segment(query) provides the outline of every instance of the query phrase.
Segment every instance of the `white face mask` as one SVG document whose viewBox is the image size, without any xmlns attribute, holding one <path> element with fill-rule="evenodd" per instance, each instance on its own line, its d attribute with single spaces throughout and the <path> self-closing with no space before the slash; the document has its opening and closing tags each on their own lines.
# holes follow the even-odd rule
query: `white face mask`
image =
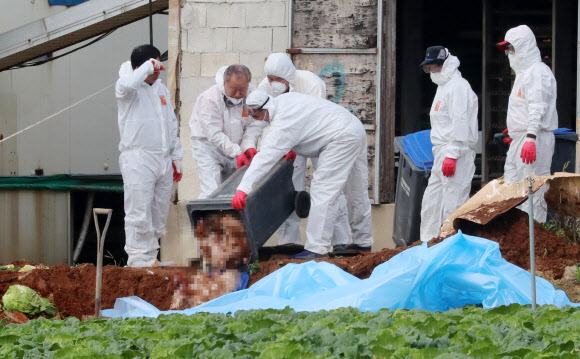
<svg viewBox="0 0 580 359">
<path fill-rule="evenodd" d="M 510 66 L 514 71 L 519 72 L 520 68 L 519 70 L 520 61 L 517 60 L 520 60 L 516 57 L 515 53 L 508 53 L 508 58 L 510 65 Z"/>
<path fill-rule="evenodd" d="M 237 99 L 229 97 L 226 96 L 227 100 L 233 104 L 233 105 L 237 105 L 241 104 L 244 99 L 243 98 Z"/>
<path fill-rule="evenodd" d="M 283 83 L 276 81 L 274 81 L 270 83 L 274 96 L 278 96 L 286 92 L 287 90 L 287 86 Z"/>
<path fill-rule="evenodd" d="M 442 84 L 444 82 L 444 78 L 442 73 L 440 72 L 436 72 L 437 73 L 431 72 L 430 75 L 432 82 L 438 85 Z"/>
</svg>

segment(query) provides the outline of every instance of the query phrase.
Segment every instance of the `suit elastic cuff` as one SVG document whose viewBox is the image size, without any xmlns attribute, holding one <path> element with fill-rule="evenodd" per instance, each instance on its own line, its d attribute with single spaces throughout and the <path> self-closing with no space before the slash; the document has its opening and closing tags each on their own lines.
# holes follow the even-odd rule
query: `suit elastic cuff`
<svg viewBox="0 0 580 359">
<path fill-rule="evenodd" d="M 248 149 L 253 148 L 254 148 L 256 147 L 250 144 L 244 143 L 242 143 L 241 146 L 241 151 L 245 153 Z"/>
<path fill-rule="evenodd" d="M 249 195 L 251 191 L 251 189 L 246 187 L 244 184 L 240 184 L 237 189 L 238 191 L 242 191 L 243 192 L 247 194 L 245 195 Z"/>
<path fill-rule="evenodd" d="M 528 128 L 526 132 L 528 134 L 530 134 L 536 136 L 537 139 L 538 136 L 538 132 L 539 132 L 534 126 L 533 128 L 529 127 Z"/>
</svg>

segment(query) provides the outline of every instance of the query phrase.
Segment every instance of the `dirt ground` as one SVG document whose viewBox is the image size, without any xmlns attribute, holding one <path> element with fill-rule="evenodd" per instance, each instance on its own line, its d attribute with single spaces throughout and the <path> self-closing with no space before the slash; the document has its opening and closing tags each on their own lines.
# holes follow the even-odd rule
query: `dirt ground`
<svg viewBox="0 0 580 359">
<path fill-rule="evenodd" d="M 504 259 L 527 270 L 530 270 L 529 225 L 528 214 L 517 209 L 513 209 L 507 213 L 493 220 L 484 226 L 479 225 L 469 222 L 462 222 L 459 226 L 463 233 L 484 238 L 498 242 Z M 558 280 L 562 278 L 565 268 L 580 263 L 580 245 L 576 243 L 568 243 L 566 239 L 557 235 L 554 231 L 544 229 L 542 225 L 536 222 L 534 226 L 535 238 L 536 270 L 542 272 L 546 279 Z"/>
<path fill-rule="evenodd" d="M 74 316 L 81 319 L 85 316 L 94 315 L 96 268 L 90 264 L 74 268 L 62 264 L 46 269 L 36 269 L 26 273 L 0 271 L 0 300 L 11 284 L 19 284 L 27 286 L 35 290 L 43 297 L 49 298 L 58 309 L 62 317 Z M 178 268 L 167 268 L 163 267 L 146 269 L 109 266 L 104 266 L 103 274 L 102 309 L 113 308 L 115 299 L 127 296 L 136 295 L 162 310 L 168 310 L 173 296 L 173 277 Z M 0 313 L 0 320 L 6 316 Z M 12 262 L 17 265 L 22 263 Z"/>
<path fill-rule="evenodd" d="M 0 298 L 12 284 L 26 285 L 35 290 L 42 296 L 50 299 L 60 312 L 60 317 L 74 316 L 81 319 L 94 313 L 95 267 L 91 265 L 76 267 L 60 265 L 47 269 L 37 269 L 27 273 L 0 271 Z M 173 278 L 183 272 L 185 268 L 169 267 L 147 268 L 126 268 L 111 266 L 105 266 L 103 275 L 102 309 L 112 308 L 116 298 L 136 295 L 162 310 L 168 310 L 175 298 L 175 287 Z M 580 262 L 580 244 L 569 242 L 552 231 L 544 229 L 541 224 L 535 223 L 536 245 L 536 268 L 540 276 L 552 282 L 557 288 L 565 291 L 573 302 L 580 302 L 580 286 L 576 278 L 576 264 Z M 508 261 L 529 271 L 529 251 L 528 218 L 526 213 L 513 209 L 484 226 L 474 224 L 470 222 L 462 222 L 459 227 L 464 233 L 489 239 L 499 243 L 502 256 Z M 408 247 L 392 249 L 384 249 L 379 252 L 361 256 L 319 259 L 334 264 L 361 279 L 368 278 L 375 267 L 397 255 Z M 299 263 L 303 261 L 290 260 L 290 254 L 282 254 L 278 251 L 269 249 L 270 253 L 266 257 L 262 256 L 258 271 L 250 277 L 250 285 L 283 266 L 289 263 Z M 8 324 L 26 321 L 19 313 L 2 312 L 0 319 L 9 318 Z M 432 246 L 444 239 L 432 241 Z M 19 266 L 23 266 L 23 262 L 12 262 Z"/>
</svg>

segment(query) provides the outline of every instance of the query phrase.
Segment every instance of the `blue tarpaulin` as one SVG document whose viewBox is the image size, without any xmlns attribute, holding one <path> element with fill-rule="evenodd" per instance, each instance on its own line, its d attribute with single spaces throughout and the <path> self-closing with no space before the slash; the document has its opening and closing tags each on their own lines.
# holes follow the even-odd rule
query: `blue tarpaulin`
<svg viewBox="0 0 580 359">
<path fill-rule="evenodd" d="M 329 310 L 345 307 L 355 307 L 362 311 L 377 311 L 384 308 L 395 309 L 421 309 L 431 311 L 443 311 L 468 305 L 481 305 L 487 309 L 515 303 L 524 305 L 531 304 L 531 276 L 529 272 L 508 262 L 501 257 L 498 243 L 481 238 L 464 235 L 461 232 L 428 249 L 427 244 L 410 248 L 375 268 L 369 279 L 359 279 L 329 263 L 312 261 L 300 264 L 288 264 L 260 280 L 247 289 L 228 294 L 193 308 L 180 311 L 161 311 L 137 297 L 117 298 L 114 309 L 102 311 L 105 317 L 156 317 L 161 314 L 180 313 L 189 315 L 200 312 L 223 313 L 254 309 L 282 309 L 288 306 L 297 311 L 310 311 Z M 574 306 L 563 291 L 557 290 L 546 280 L 536 277 L 538 305 Z"/>
<path fill-rule="evenodd" d="M 407 153 L 415 165 L 427 172 L 433 167 L 434 157 L 432 151 L 432 145 L 430 135 L 431 130 L 425 130 L 404 136 L 401 141 L 403 145 L 405 153 Z"/>
</svg>

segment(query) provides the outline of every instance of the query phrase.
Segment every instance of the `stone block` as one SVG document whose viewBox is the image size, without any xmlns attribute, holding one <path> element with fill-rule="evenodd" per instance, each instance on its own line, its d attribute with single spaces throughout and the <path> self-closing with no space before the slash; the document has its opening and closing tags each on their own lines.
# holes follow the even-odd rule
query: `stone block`
<svg viewBox="0 0 580 359">
<path fill-rule="evenodd" d="M 246 4 L 246 27 L 284 26 L 286 23 L 286 3 L 282 2 L 271 2 L 270 1 L 263 3 L 250 3 Z"/>
<path fill-rule="evenodd" d="M 229 28 L 244 27 L 246 20 L 246 4 L 238 3 L 234 4 L 228 3 L 222 3 L 220 4 L 207 4 L 207 27 L 214 28 Z"/>
<path fill-rule="evenodd" d="M 272 28 L 241 28 L 239 29 L 233 29 L 232 51 L 241 53 L 262 52 L 270 52 L 272 48 Z"/>
<path fill-rule="evenodd" d="M 288 28 L 286 27 L 274 27 L 273 29 L 273 33 L 272 52 L 285 52 L 288 47 Z"/>
<path fill-rule="evenodd" d="M 197 53 L 193 53 L 182 52 L 181 76 L 182 78 L 198 76 L 200 75 L 201 61 L 201 54 Z"/>
<path fill-rule="evenodd" d="M 215 76 L 217 70 L 223 66 L 227 66 L 239 63 L 240 57 L 238 53 L 208 53 L 204 54 L 201 54 L 201 76 Z"/>
<path fill-rule="evenodd" d="M 226 52 L 227 38 L 227 29 L 223 28 L 214 29 L 204 28 L 188 31 L 187 42 L 187 51 L 191 53 L 220 52 Z"/>
<path fill-rule="evenodd" d="M 202 28 L 206 27 L 207 21 L 207 8 L 206 4 L 196 3 L 186 3 L 181 10 L 181 23 L 182 29 Z"/>
</svg>

